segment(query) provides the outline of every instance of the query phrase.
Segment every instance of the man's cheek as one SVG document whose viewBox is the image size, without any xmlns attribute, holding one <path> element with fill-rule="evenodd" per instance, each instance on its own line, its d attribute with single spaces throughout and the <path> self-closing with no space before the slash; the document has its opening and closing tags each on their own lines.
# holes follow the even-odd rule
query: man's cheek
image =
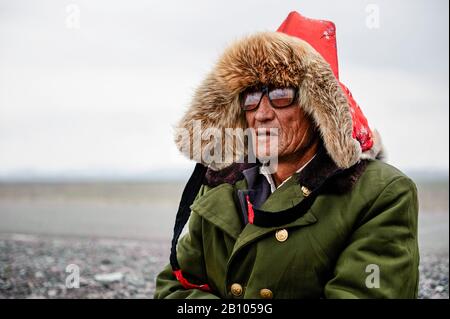
<svg viewBox="0 0 450 319">
<path fill-rule="evenodd" d="M 246 112 L 245 115 L 246 121 L 249 128 L 253 128 L 255 123 L 253 114 L 249 113 L 251 112 Z"/>
</svg>

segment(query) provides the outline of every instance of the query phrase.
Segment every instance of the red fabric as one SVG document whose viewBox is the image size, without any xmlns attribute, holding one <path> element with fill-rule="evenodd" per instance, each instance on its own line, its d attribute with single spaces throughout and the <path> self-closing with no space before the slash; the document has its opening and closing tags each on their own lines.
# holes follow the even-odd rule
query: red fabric
<svg viewBox="0 0 450 319">
<path fill-rule="evenodd" d="M 359 142 L 361 146 L 363 152 L 372 148 L 373 144 L 372 132 L 369 127 L 368 122 L 361 109 L 357 103 L 353 98 L 351 93 L 347 87 L 343 83 L 339 82 L 341 87 L 346 95 L 348 101 L 350 105 L 350 109 L 352 117 L 353 127 L 353 138 L 356 138 Z"/>
<path fill-rule="evenodd" d="M 206 292 L 210 292 L 211 290 L 208 284 L 198 285 L 196 285 L 191 283 L 185 278 L 184 277 L 181 270 L 174 270 L 173 273 L 177 279 L 185 289 L 198 289 Z"/>
<path fill-rule="evenodd" d="M 373 145 L 372 133 L 367 120 L 359 106 L 353 98 L 348 88 L 339 81 L 339 75 L 337 51 L 336 38 L 336 29 L 334 23 L 330 21 L 313 19 L 305 17 L 295 11 L 290 13 L 280 26 L 277 31 L 300 38 L 310 44 L 329 64 L 336 78 L 339 82 L 348 100 L 352 116 L 353 126 L 353 135 L 359 142 L 363 151 L 369 150 Z"/>
<path fill-rule="evenodd" d="M 336 40 L 336 29 L 334 23 L 330 21 L 311 19 L 300 15 L 298 12 L 292 11 L 278 29 L 277 31 L 300 38 L 310 44 L 316 51 L 320 53 L 325 60 L 329 63 L 336 77 L 339 78 L 338 67 L 338 62 Z"/>
<path fill-rule="evenodd" d="M 250 195 L 246 195 L 247 205 L 248 220 L 250 224 L 253 224 L 254 220 L 254 212 L 253 207 L 250 201 L 249 196 Z"/>
</svg>

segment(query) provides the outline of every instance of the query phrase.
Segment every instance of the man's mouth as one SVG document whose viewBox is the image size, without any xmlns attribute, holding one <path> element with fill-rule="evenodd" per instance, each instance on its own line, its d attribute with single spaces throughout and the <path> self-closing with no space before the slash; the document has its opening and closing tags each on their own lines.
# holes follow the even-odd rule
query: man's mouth
<svg viewBox="0 0 450 319">
<path fill-rule="evenodd" d="M 271 129 L 267 128 L 257 128 L 256 131 L 256 136 L 259 137 L 263 137 L 278 136 L 278 129 L 274 128 Z"/>
</svg>

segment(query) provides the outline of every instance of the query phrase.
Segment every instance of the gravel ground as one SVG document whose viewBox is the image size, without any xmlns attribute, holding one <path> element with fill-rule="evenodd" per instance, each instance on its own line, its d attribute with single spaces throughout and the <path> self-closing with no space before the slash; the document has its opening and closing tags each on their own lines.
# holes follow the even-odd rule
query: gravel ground
<svg viewBox="0 0 450 319">
<path fill-rule="evenodd" d="M 169 246 L 167 241 L 149 241 L 110 239 L 95 239 L 22 235 L 16 234 L 0 234 L 0 298 L 153 298 L 155 277 L 168 260 Z M 440 255 L 435 253 L 422 255 L 420 268 L 421 278 L 420 283 L 419 298 L 449 298 L 448 288 L 449 268 L 448 254 Z M 80 280 L 80 288 L 66 288 L 66 277 L 71 274 L 66 271 L 66 267 L 71 264 L 79 266 Z"/>
<path fill-rule="evenodd" d="M 162 267 L 167 263 L 169 248 L 167 243 L 145 241 L 110 239 L 94 239 L 51 237 L 22 235 L 0 235 L 0 298 L 153 298 L 155 277 Z M 66 267 L 72 264 L 78 265 L 80 277 L 80 288 L 66 289 L 66 279 L 71 273 L 66 271 Z M 106 274 L 106 278 L 96 278 L 96 276 Z"/>
</svg>

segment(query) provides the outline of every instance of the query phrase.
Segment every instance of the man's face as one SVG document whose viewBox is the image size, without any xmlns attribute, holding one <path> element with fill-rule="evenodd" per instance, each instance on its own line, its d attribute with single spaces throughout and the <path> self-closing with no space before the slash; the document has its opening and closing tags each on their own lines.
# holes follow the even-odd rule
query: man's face
<svg viewBox="0 0 450 319">
<path fill-rule="evenodd" d="M 255 153 L 257 158 L 266 158 L 269 150 L 271 155 L 278 155 L 279 159 L 306 150 L 318 137 L 314 128 L 311 120 L 303 111 L 297 103 L 283 108 L 273 108 L 270 104 L 268 97 L 264 95 L 257 110 L 245 111 L 246 120 L 249 127 L 255 129 L 256 133 Z M 278 130 L 278 136 L 274 137 L 269 136 L 269 129 L 274 128 Z"/>
</svg>

